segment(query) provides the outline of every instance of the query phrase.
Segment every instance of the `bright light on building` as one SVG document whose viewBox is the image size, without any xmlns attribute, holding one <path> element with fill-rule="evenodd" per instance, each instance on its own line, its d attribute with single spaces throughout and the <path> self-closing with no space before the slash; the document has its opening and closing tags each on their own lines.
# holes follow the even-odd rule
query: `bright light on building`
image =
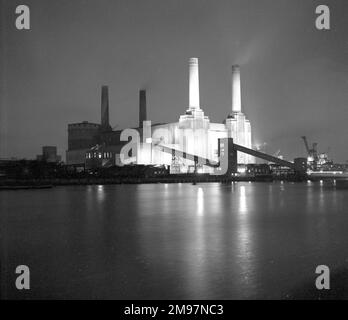
<svg viewBox="0 0 348 320">
<path fill-rule="evenodd" d="M 237 173 L 244 174 L 246 173 L 246 167 L 242 166 L 244 167 L 238 167 L 237 171 L 239 172 Z"/>
<path fill-rule="evenodd" d="M 201 174 L 204 173 L 204 169 L 202 168 L 200 168 L 196 171 Z"/>
<path fill-rule="evenodd" d="M 198 58 L 191 58 L 189 61 L 189 105 L 184 114 L 180 115 L 178 122 L 165 124 L 151 125 L 149 122 L 149 134 L 144 143 L 140 143 L 137 150 L 137 164 L 150 165 L 167 165 L 171 166 L 171 173 L 182 173 L 191 172 L 192 164 L 192 160 L 185 157 L 175 156 L 168 151 L 168 149 L 176 150 L 208 160 L 212 162 L 218 162 L 219 139 L 232 138 L 235 143 L 251 149 L 251 126 L 250 122 L 243 113 L 241 101 L 241 91 L 240 70 L 239 66 L 233 66 L 231 75 L 232 83 L 231 91 L 232 95 L 231 109 L 223 123 L 213 123 L 205 113 L 200 105 L 199 78 L 199 71 Z M 253 163 L 254 159 L 250 155 L 239 152 L 237 155 L 237 164 L 243 164 Z M 210 173 L 217 172 L 208 166 L 197 167 L 197 173 Z M 167 150 L 158 147 L 148 145 L 159 140 Z M 239 169 L 239 174 L 246 174 L 246 167 Z"/>
</svg>

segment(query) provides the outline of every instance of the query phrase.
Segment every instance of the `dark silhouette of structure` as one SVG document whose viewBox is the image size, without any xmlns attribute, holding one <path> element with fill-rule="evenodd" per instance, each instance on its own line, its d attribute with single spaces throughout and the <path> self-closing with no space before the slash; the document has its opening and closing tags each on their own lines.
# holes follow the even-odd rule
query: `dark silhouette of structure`
<svg viewBox="0 0 348 320">
<path fill-rule="evenodd" d="M 106 85 L 102 86 L 101 99 L 101 128 L 100 126 L 101 131 L 110 131 L 112 130 L 110 125 L 109 122 L 109 101 L 108 86 L 104 86 Z"/>
<path fill-rule="evenodd" d="M 146 121 L 147 119 L 146 95 L 146 91 L 144 90 L 140 90 L 139 93 L 139 128 L 142 128 L 143 126 L 143 121 Z"/>
</svg>

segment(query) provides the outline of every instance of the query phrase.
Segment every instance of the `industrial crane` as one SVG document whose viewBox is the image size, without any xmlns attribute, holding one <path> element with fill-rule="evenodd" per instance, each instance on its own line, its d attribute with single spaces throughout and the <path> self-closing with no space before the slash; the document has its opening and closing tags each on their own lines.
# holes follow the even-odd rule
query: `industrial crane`
<svg viewBox="0 0 348 320">
<path fill-rule="evenodd" d="M 318 159 L 318 155 L 317 148 L 318 143 L 314 143 L 312 144 L 312 148 L 310 148 L 307 140 L 306 136 L 302 136 L 302 138 L 304 142 L 306 150 L 308 154 L 308 160 L 309 164 L 310 164 L 315 168 L 316 168 Z"/>
</svg>

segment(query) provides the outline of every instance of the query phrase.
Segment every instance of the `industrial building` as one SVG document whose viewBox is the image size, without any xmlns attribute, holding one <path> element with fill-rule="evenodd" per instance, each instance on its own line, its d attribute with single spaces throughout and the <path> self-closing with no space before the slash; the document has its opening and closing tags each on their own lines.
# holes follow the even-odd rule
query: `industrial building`
<svg viewBox="0 0 348 320">
<path fill-rule="evenodd" d="M 57 147 L 55 146 L 43 146 L 42 149 L 42 153 L 41 155 L 37 155 L 37 160 L 42 161 L 54 163 L 57 163 L 61 161 L 61 155 L 60 157 L 57 153 Z"/>
<path fill-rule="evenodd" d="M 84 122 L 69 124 L 68 127 L 68 149 L 66 153 L 66 161 L 68 165 L 80 166 L 84 166 L 86 152 L 92 147 L 96 145 L 98 136 L 100 131 L 100 124 L 92 123 L 86 121 L 82 121 Z"/>
<path fill-rule="evenodd" d="M 176 123 L 154 124 L 147 120 L 146 105 L 146 93 L 143 89 L 139 93 L 139 126 L 133 129 L 139 134 L 132 160 L 128 162 L 140 165 L 165 165 L 171 167 L 171 173 L 185 173 L 195 171 L 206 173 L 213 173 L 213 168 L 202 164 L 197 167 L 193 160 L 186 156 L 181 157 L 174 154 L 170 150 L 180 151 L 184 154 L 189 153 L 195 156 L 217 163 L 219 159 L 219 139 L 232 138 L 235 143 L 251 150 L 251 125 L 242 110 L 240 68 L 236 65 L 231 68 L 231 109 L 223 123 L 212 123 L 200 104 L 199 71 L 198 58 L 189 58 L 189 104 L 184 114 L 180 115 Z M 121 141 L 121 130 L 113 131 L 109 123 L 109 110 L 108 87 L 103 85 L 101 99 L 101 124 L 87 122 L 68 124 L 68 149 L 66 154 L 67 164 L 70 165 L 91 167 L 96 165 L 101 166 L 125 165 L 120 155 L 127 141 Z M 246 153 L 238 152 L 237 159 L 238 164 L 249 164 L 254 162 L 254 157 Z"/>
</svg>

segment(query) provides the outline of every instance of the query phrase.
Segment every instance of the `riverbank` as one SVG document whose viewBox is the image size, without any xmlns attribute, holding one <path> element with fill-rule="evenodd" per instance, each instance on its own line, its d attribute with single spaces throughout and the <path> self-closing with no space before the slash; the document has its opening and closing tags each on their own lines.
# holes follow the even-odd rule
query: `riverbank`
<svg viewBox="0 0 348 320">
<path fill-rule="evenodd" d="M 336 176 L 334 180 L 332 177 L 319 177 L 304 176 L 300 177 L 296 176 L 278 177 L 270 175 L 248 176 L 243 175 L 227 177 L 225 176 L 195 175 L 171 175 L 152 177 L 96 177 L 96 176 L 76 178 L 57 178 L 35 179 L 0 179 L 0 190 L 34 189 L 42 189 L 51 188 L 55 186 L 82 185 L 97 185 L 120 184 L 143 184 L 166 183 L 207 183 L 211 182 L 228 183 L 241 181 L 248 182 L 261 182 L 284 181 L 295 182 L 308 181 L 323 181 L 330 182 L 334 185 L 338 184 L 341 187 L 346 187 L 348 178 Z"/>
<path fill-rule="evenodd" d="M 255 176 L 233 176 L 229 177 L 221 176 L 199 175 L 167 175 L 169 176 L 147 177 L 112 177 L 108 178 L 104 177 L 93 177 L 71 178 L 61 178 L 39 179 L 4 179 L 0 180 L 0 190 L 9 189 L 7 190 L 24 189 L 31 189 L 48 188 L 54 186 L 77 185 L 96 185 L 103 184 L 101 185 L 114 184 L 142 184 L 165 183 L 205 183 L 212 182 L 229 183 L 235 181 L 267 182 L 270 182 L 277 179 L 269 175 Z M 300 181 L 294 177 L 286 179 L 281 179 L 288 181 Z"/>
<path fill-rule="evenodd" d="M 48 189 L 53 187 L 54 186 L 50 184 L 48 185 L 24 185 L 18 184 L 20 185 L 0 185 L 0 190 L 19 190 L 36 189 Z"/>
</svg>

